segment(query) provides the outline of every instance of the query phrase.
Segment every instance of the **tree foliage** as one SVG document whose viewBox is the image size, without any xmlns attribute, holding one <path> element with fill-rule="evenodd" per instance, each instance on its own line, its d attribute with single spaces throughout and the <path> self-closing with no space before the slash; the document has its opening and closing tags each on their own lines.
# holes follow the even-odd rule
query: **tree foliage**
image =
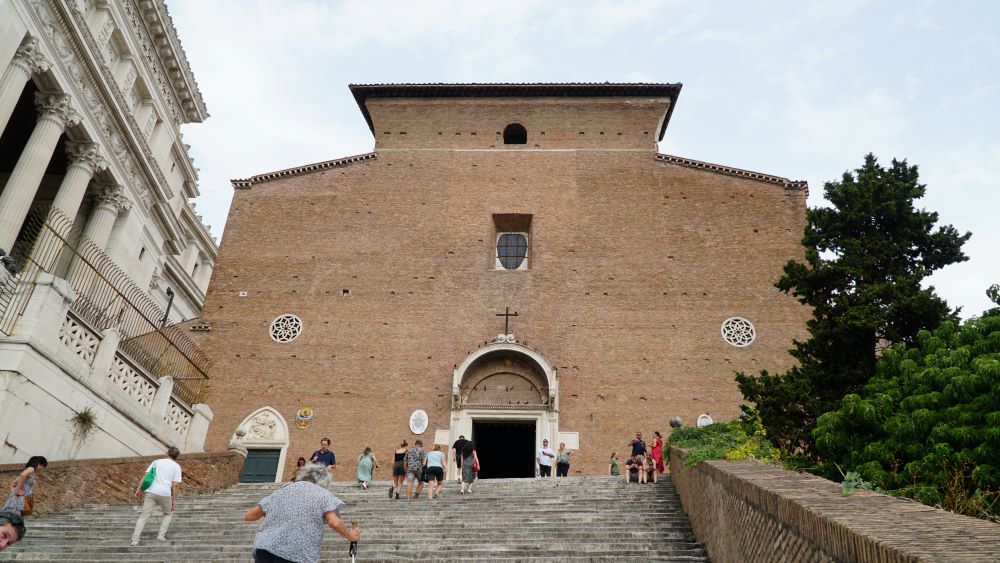
<svg viewBox="0 0 1000 563">
<path fill-rule="evenodd" d="M 931 329 L 955 315 L 931 287 L 920 287 L 924 277 L 949 264 L 966 260 L 961 248 L 971 234 L 960 234 L 951 226 L 936 227 L 938 214 L 914 208 L 914 202 L 925 194 L 925 186 L 919 183 L 917 168 L 895 160 L 886 169 L 869 153 L 860 169 L 824 186 L 824 195 L 833 207 L 808 209 L 804 237 L 805 263 L 789 260 L 776 286 L 812 309 L 813 316 L 806 324 L 811 337 L 804 341 L 795 341 L 791 352 L 798 365 L 779 375 L 764 371 L 757 375 L 738 373 L 736 378 L 744 398 L 757 405 L 768 434 L 780 448 L 814 457 L 811 433 L 820 414 L 838 409 L 843 396 L 857 392 L 875 373 L 877 347 L 897 343 L 913 344 L 920 330 Z"/>
<path fill-rule="evenodd" d="M 948 320 L 933 332 L 921 331 L 914 346 L 899 344 L 886 351 L 879 362 L 877 374 L 859 393 L 845 396 L 840 409 L 821 416 L 814 434 L 819 452 L 827 459 L 858 472 L 865 479 L 894 494 L 908 496 L 925 503 L 976 516 L 1000 517 L 1000 344 L 1000 306 L 959 326 Z"/>
</svg>

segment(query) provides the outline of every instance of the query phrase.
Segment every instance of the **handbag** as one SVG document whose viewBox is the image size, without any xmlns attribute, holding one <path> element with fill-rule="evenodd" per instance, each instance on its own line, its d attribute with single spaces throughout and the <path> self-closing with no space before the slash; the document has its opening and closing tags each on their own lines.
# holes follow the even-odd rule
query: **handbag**
<svg viewBox="0 0 1000 563">
<path fill-rule="evenodd" d="M 33 495 L 27 495 L 24 499 L 24 504 L 21 513 L 22 516 L 30 516 L 33 512 Z"/>
<path fill-rule="evenodd" d="M 146 491 L 152 484 L 155 478 L 156 474 L 156 466 L 152 465 L 147 473 L 143 479 L 140 487 L 142 491 Z"/>
<path fill-rule="evenodd" d="M 473 472 L 478 473 L 480 469 L 480 465 L 478 460 L 478 456 L 474 456 L 473 461 Z"/>
</svg>

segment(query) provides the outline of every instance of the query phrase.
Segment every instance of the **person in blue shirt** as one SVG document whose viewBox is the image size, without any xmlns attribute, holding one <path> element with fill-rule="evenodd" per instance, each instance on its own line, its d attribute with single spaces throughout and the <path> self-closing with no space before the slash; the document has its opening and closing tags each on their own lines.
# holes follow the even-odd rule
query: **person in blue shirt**
<svg viewBox="0 0 1000 563">
<path fill-rule="evenodd" d="M 330 438 L 323 438 L 320 442 L 320 449 L 313 453 L 310 459 L 310 463 L 320 464 L 326 466 L 327 470 L 332 473 L 336 466 L 335 454 L 329 450 L 330 442 Z"/>
</svg>

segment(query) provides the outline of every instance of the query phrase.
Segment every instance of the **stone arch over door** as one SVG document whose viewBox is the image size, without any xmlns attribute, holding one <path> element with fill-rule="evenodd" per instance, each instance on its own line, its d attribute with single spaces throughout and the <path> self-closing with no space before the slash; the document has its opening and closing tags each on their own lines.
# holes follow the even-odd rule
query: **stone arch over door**
<svg viewBox="0 0 1000 563">
<path fill-rule="evenodd" d="M 278 459 L 274 482 L 281 482 L 282 474 L 289 442 L 289 429 L 286 421 L 277 410 L 269 406 L 257 409 L 250 414 L 234 429 L 233 439 L 240 441 L 248 451 L 248 457 L 255 450 L 280 450 Z M 237 434 L 242 429 L 243 435 L 240 439 Z"/>
<path fill-rule="evenodd" d="M 454 370 L 451 421 L 449 432 L 449 443 L 453 443 L 461 435 L 472 438 L 474 425 L 489 423 L 531 425 L 535 433 L 534 448 L 540 447 L 544 438 L 555 444 L 559 430 L 558 408 L 559 398 L 556 369 L 537 351 L 515 342 L 498 341 L 478 349 L 467 356 Z M 455 466 L 453 460 L 449 465 L 449 476 L 455 476 Z M 449 449 L 449 460 L 454 454 Z M 533 455 L 530 449 L 527 455 Z"/>
<path fill-rule="evenodd" d="M 487 404 L 496 405 L 508 404 L 515 405 L 544 405 L 546 410 L 558 410 L 558 383 L 555 370 L 543 356 L 533 349 L 514 343 L 497 342 L 483 347 L 473 352 L 455 368 L 453 378 L 453 408 L 459 408 L 463 406 Z"/>
</svg>

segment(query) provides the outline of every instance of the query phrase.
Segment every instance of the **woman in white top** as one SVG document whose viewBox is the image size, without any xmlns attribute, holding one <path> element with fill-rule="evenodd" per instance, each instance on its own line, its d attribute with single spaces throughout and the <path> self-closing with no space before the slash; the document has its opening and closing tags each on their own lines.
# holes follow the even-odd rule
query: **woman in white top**
<svg viewBox="0 0 1000 563">
<path fill-rule="evenodd" d="M 426 474 L 428 481 L 428 499 L 432 500 L 435 494 L 439 497 L 442 492 L 444 476 L 445 458 L 440 445 L 435 445 L 432 451 L 428 453 L 425 460 L 426 468 Z M 436 494 L 434 483 L 436 480 Z"/>
</svg>

